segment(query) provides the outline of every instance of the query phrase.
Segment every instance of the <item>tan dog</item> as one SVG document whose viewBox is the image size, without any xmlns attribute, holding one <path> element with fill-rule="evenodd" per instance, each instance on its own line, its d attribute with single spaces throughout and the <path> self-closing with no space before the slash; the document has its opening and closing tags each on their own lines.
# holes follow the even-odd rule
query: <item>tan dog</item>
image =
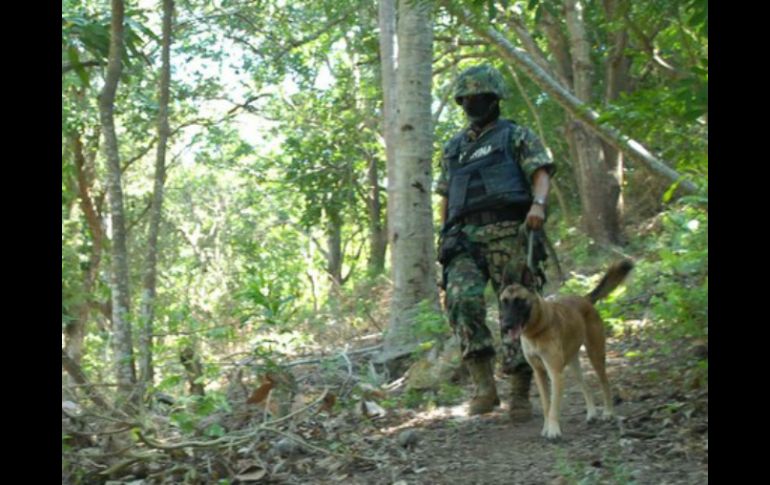
<svg viewBox="0 0 770 485">
<path fill-rule="evenodd" d="M 605 337 L 604 324 L 594 306 L 597 301 L 609 295 L 624 279 L 633 267 L 631 260 L 623 260 L 613 264 L 594 290 L 585 296 L 562 296 L 544 299 L 520 284 L 504 280 L 504 287 L 500 294 L 501 322 L 504 331 L 510 338 L 515 339 L 521 336 L 522 350 L 527 361 L 532 366 L 545 418 L 542 435 L 549 439 L 559 438 L 561 434 L 559 422 L 564 370 L 567 366 L 571 367 L 582 389 L 587 409 L 587 422 L 596 419 L 596 409 L 589 390 L 583 378 L 579 360 L 579 349 L 584 343 L 590 361 L 600 380 L 604 402 L 603 419 L 610 419 L 613 415 L 613 406 L 605 366 Z M 546 373 L 550 381 L 550 400 L 546 384 Z M 521 280 L 525 282 L 528 276 L 526 269 Z"/>
</svg>

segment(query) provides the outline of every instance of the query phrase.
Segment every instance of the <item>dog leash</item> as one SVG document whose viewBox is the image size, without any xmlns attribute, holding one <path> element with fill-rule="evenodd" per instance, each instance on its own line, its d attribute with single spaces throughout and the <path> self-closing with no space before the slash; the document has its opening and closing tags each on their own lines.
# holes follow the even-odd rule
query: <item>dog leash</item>
<svg viewBox="0 0 770 485">
<path fill-rule="evenodd" d="M 561 284 L 565 282 L 564 276 L 558 257 L 554 248 L 544 231 L 541 231 L 543 240 L 547 249 L 555 264 Z M 527 267 L 534 273 L 536 273 L 536 269 L 534 265 L 533 256 L 535 236 L 535 230 L 528 230 Z"/>
<path fill-rule="evenodd" d="M 537 272 L 535 270 L 533 259 L 534 239 L 534 231 L 529 229 L 528 234 L 528 239 L 527 262 L 527 266 L 533 273 Z"/>
</svg>

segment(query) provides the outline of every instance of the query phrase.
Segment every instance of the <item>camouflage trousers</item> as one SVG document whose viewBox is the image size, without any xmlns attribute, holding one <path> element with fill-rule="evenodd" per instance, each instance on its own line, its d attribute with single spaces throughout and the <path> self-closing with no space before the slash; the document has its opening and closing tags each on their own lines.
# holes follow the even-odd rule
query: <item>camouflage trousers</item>
<svg viewBox="0 0 770 485">
<path fill-rule="evenodd" d="M 517 269 L 526 264 L 527 252 L 526 237 L 520 229 L 522 222 L 508 221 L 480 226 L 465 225 L 463 230 L 469 241 L 478 247 L 487 265 L 488 278 L 467 251 L 457 255 L 450 261 L 447 269 L 446 290 L 446 304 L 449 322 L 460 341 L 463 358 L 495 356 L 495 349 L 493 337 L 486 323 L 486 304 L 484 296 L 485 287 L 490 279 L 496 296 L 499 292 L 504 270 L 514 271 L 514 278 L 518 279 Z M 502 371 L 508 375 L 518 371 L 532 372 L 521 351 L 520 338 L 513 342 L 502 334 Z"/>
</svg>

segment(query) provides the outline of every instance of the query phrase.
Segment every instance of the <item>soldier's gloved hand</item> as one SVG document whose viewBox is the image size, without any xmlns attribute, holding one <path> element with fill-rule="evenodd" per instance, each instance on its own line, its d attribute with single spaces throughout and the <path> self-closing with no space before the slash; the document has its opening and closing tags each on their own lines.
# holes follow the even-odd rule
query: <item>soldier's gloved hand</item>
<svg viewBox="0 0 770 485">
<path fill-rule="evenodd" d="M 527 215 L 526 220 L 527 227 L 533 230 L 538 230 L 542 228 L 545 217 L 545 212 L 543 206 L 533 203 Z"/>
</svg>

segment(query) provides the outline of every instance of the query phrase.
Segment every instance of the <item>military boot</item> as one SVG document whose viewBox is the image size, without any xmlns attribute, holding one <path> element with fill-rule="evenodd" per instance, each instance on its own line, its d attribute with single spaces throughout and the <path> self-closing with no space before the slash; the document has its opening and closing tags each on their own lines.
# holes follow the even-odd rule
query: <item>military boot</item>
<svg viewBox="0 0 770 485">
<path fill-rule="evenodd" d="M 529 397 L 529 393 L 532 377 L 532 371 L 529 369 L 523 370 L 517 369 L 511 376 L 511 397 L 509 411 L 509 415 L 512 421 L 517 422 L 526 422 L 532 418 L 532 406 Z"/>
<path fill-rule="evenodd" d="M 496 405 L 499 405 L 500 401 L 497 394 L 493 370 L 494 357 L 485 357 L 481 358 L 472 358 L 466 361 L 466 365 L 470 373 L 476 388 L 475 394 L 469 405 L 469 414 L 474 415 L 487 413 L 492 411 Z"/>
</svg>

